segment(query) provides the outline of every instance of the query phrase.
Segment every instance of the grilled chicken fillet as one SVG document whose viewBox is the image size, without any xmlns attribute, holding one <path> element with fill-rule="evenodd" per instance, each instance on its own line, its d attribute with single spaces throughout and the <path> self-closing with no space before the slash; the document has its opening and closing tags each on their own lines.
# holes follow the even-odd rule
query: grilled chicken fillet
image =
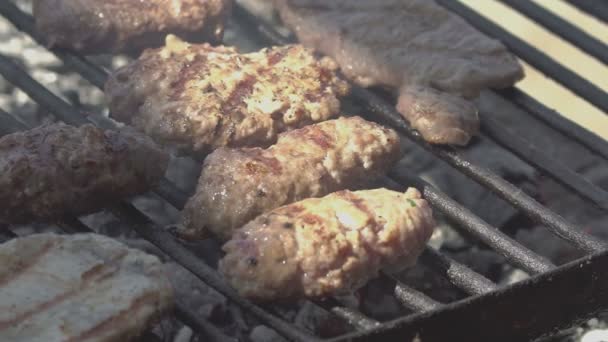
<svg viewBox="0 0 608 342">
<path fill-rule="evenodd" d="M 404 194 L 384 189 L 357 191 L 340 191 L 321 198 L 308 199 L 275 209 L 258 217 L 235 232 L 231 240 L 223 246 L 226 255 L 220 262 L 219 268 L 228 281 L 241 295 L 254 300 L 262 301 L 308 297 L 323 297 L 350 292 L 362 286 L 382 269 L 398 270 L 413 265 L 431 235 L 435 225 L 430 207 L 417 190 L 410 188 Z"/>
<path fill-rule="evenodd" d="M 185 231 L 181 232 L 185 237 L 202 238 L 208 230 L 223 239 L 230 238 L 232 231 L 265 212 L 296 201 L 311 197 L 320 197 L 335 191 L 358 186 L 385 172 L 399 157 L 399 137 L 394 131 L 356 117 L 331 120 L 281 134 L 277 143 L 268 149 L 254 148 L 230 149 L 221 147 L 206 158 L 196 193 L 187 203 L 184 210 Z"/>
<path fill-rule="evenodd" d="M 271 144 L 276 140 L 278 133 L 330 118 L 338 114 L 340 107 L 339 97 L 346 95 L 349 89 L 346 82 L 338 78 L 335 63 L 326 57 L 318 61 L 310 51 L 299 45 L 276 47 L 242 55 L 230 47 L 213 47 L 207 44 L 191 45 L 169 35 L 165 48 L 146 51 L 138 60 L 114 73 L 106 85 L 106 93 L 109 100 L 112 117 L 133 125 L 159 141 L 174 144 L 186 150 L 204 154 L 218 147 L 262 146 Z"/>
<path fill-rule="evenodd" d="M 120 342 L 133 340 L 172 307 L 172 289 L 168 278 L 164 273 L 161 262 L 155 257 L 125 246 L 118 242 L 104 236 L 92 234 L 81 234 L 66 236 L 51 234 L 39 234 L 12 240 L 0 246 L 0 341 L 15 342 L 77 341 L 98 342 Z"/>
<path fill-rule="evenodd" d="M 232 0 L 57 0 L 34 0 L 33 9 L 37 30 L 46 37 L 48 45 L 69 48 L 88 54 L 121 53 L 138 54 L 145 49 L 162 46 L 166 34 L 174 34 L 192 42 L 220 42 L 223 36 L 224 27 L 232 5 Z"/>
<path fill-rule="evenodd" d="M 501 88 L 510 86 L 523 77 L 523 70 L 513 55 L 498 41 L 490 38 L 478 31 L 461 18 L 451 13 L 431 0 L 377 0 L 373 1 L 351 0 L 274 0 L 285 24 L 293 30 L 302 43 L 334 58 L 347 76 L 360 85 L 366 87 L 375 85 L 391 87 L 399 90 L 399 104 L 397 109 L 426 140 L 435 143 L 464 145 L 479 130 L 479 121 L 476 107 L 469 100 L 478 96 L 481 90 L 488 88 Z"/>
<path fill-rule="evenodd" d="M 131 129 L 126 129 L 119 131 L 105 131 L 90 125 L 75 127 L 62 124 L 53 124 L 22 132 L 14 133 L 0 138 L 0 211 L 0 223 L 7 224 L 27 223 L 34 221 L 51 221 L 69 215 L 78 216 L 99 210 L 123 198 L 147 191 L 152 186 L 164 175 L 168 161 L 168 155 L 157 147 L 151 139 Z"/>
</svg>

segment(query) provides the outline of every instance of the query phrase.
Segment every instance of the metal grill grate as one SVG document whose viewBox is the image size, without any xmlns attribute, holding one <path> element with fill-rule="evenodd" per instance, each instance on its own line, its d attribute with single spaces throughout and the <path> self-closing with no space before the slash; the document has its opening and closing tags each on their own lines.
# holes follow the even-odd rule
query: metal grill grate
<svg viewBox="0 0 608 342">
<path fill-rule="evenodd" d="M 405 123 L 391 105 L 372 92 L 355 86 L 351 99 L 363 108 L 367 118 L 388 124 L 409 139 L 499 196 L 558 236 L 590 255 L 569 264 L 559 267 L 510 238 L 437 189 L 415 176 L 392 172 L 385 181 L 389 186 L 403 188 L 403 184 L 412 184 L 419 188 L 433 207 L 508 260 L 512 264 L 537 276 L 508 287 L 501 288 L 490 280 L 431 248 L 425 249 L 420 261 L 469 295 L 466 299 L 447 304 L 441 303 L 403 284 L 387 275 L 381 275 L 394 283 L 394 294 L 401 304 L 416 313 L 391 322 L 382 324 L 354 310 L 340 306 L 335 299 L 318 304 L 351 324 L 355 330 L 351 335 L 337 337 L 332 340 L 406 340 L 417 334 L 425 341 L 450 339 L 455 340 L 513 341 L 534 338 L 594 314 L 599 310 L 608 308 L 608 275 L 602 270 L 608 263 L 608 244 L 582 232 L 573 225 L 491 171 L 471 163 L 453 148 L 429 145 Z M 110 211 L 202 280 L 288 339 L 299 341 L 314 341 L 319 339 L 291 324 L 271 307 L 262 308 L 240 297 L 225 284 L 207 260 L 200 259 L 162 228 L 158 226 L 128 202 L 122 202 Z M 526 61 L 601 109 L 608 112 L 607 94 L 584 79 L 456 1 L 437 1 L 462 16 L 482 31 L 503 41 L 509 48 Z M 608 209 L 608 194 L 561 164 L 549 158 L 524 138 L 504 129 L 494 120 L 484 116 L 482 130 L 491 139 L 601 208 Z M 5 56 L 0 56 L 0 74 L 65 123 L 78 125 L 89 121 L 106 128 L 115 127 L 113 122 L 100 116 L 88 117 L 44 88 Z M 608 160 L 608 146 L 606 142 L 548 109 L 520 90 L 514 88 L 498 92 L 499 96 L 506 98 L 555 129 Z M 102 88 L 107 76 L 106 71 L 82 57 L 68 51 L 53 49 L 54 54 L 98 88 Z M 240 25 L 246 26 L 267 44 L 286 44 L 286 40 L 238 5 L 233 14 Z M 212 325 L 196 316 L 185 304 L 183 298 L 178 300 L 177 317 L 211 339 L 217 341 L 232 341 Z M 606 48 L 567 26 L 554 32 L 606 63 Z M 41 42 L 33 28 L 33 19 L 9 1 L 1 1 L 0 13 L 21 30 Z M 558 22 L 546 11 L 521 1 L 503 0 L 551 30 Z M 181 210 L 188 196 L 164 178 L 155 192 L 174 207 Z M 7 113 L 0 111 L 0 135 L 28 128 Z M 69 218 L 59 226 L 69 233 L 91 230 L 76 218 Z M 0 229 L 0 242 L 16 237 L 9 229 Z"/>
</svg>

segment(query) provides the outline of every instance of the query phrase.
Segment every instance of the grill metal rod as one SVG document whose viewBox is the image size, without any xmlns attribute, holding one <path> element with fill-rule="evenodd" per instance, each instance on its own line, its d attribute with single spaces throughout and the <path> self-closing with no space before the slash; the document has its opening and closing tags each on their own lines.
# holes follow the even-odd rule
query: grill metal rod
<svg viewBox="0 0 608 342">
<path fill-rule="evenodd" d="M 540 24 L 553 33 L 604 63 L 608 65 L 608 47 L 600 41 L 572 24 L 532 1 L 528 0 L 500 0 L 505 4 L 534 21 Z"/>
<path fill-rule="evenodd" d="M 549 77 L 555 80 L 603 111 L 608 113 L 608 94 L 598 87 L 571 70 L 558 63 L 542 52 L 513 35 L 497 25 L 486 19 L 464 4 L 458 1 L 450 0 L 437 0 L 437 2 L 465 19 L 479 30 L 490 36 L 500 40 L 519 56 L 531 65 Z"/>
<path fill-rule="evenodd" d="M 604 0 L 566 0 L 567 2 L 590 15 L 604 22 L 604 23 L 608 23 L 608 6 Z"/>
<path fill-rule="evenodd" d="M 102 89 L 105 82 L 105 71 L 93 63 L 89 61 L 84 57 L 73 54 L 69 51 L 57 48 L 48 49 L 67 65 L 71 66 L 76 70 L 88 81 Z M 10 0 L 4 0 L 0 2 L 0 13 L 14 25 L 15 27 L 31 36 L 37 42 L 43 46 L 46 46 L 45 40 L 35 31 L 34 20 L 32 16 L 22 11 Z"/>
<path fill-rule="evenodd" d="M 500 144 L 519 157 L 526 160 L 538 169 L 543 171 L 555 180 L 568 188 L 578 195 L 591 201 L 604 210 L 608 211 L 608 192 L 605 191 L 554 159 L 547 157 L 546 153 L 541 150 L 531 143 L 518 135 L 512 130 L 504 125 L 493 119 L 489 115 L 482 112 L 480 113 L 482 117 L 481 124 L 485 133 Z"/>
<path fill-rule="evenodd" d="M 469 268 L 453 260 L 438 252 L 434 248 L 427 247 L 420 256 L 420 261 L 429 266 L 435 270 L 440 269 L 444 270 L 440 274 L 444 275 L 451 283 L 462 289 L 466 292 L 473 295 L 479 295 L 494 291 L 498 289 L 498 286 L 488 279 L 481 275 L 473 271 Z"/>
<path fill-rule="evenodd" d="M 17 131 L 27 129 L 27 126 L 26 126 L 11 115 L 0 108 L 0 136 L 6 135 Z"/>
<path fill-rule="evenodd" d="M 443 304 L 410 287 L 400 286 L 396 286 L 394 290 L 394 294 L 397 299 L 401 302 L 406 302 L 411 304 L 407 307 L 416 312 L 422 312 L 431 311 L 439 308 Z M 397 282 L 399 281 L 393 278 Z"/>
<path fill-rule="evenodd" d="M 535 200 L 513 185 L 485 168 L 477 166 L 465 159 L 454 149 L 448 147 L 434 146 L 425 142 L 419 134 L 408 126 L 393 107 L 374 94 L 358 87 L 353 87 L 354 99 L 361 99 L 360 103 L 366 110 L 362 112 L 371 120 L 375 120 L 379 118 L 414 142 L 432 153 L 483 186 L 488 188 L 515 207 L 521 210 L 536 221 L 545 225 L 558 236 L 572 243 L 578 247 L 588 252 L 595 252 L 608 249 L 608 243 L 579 230 L 559 215 L 547 209 Z"/>
<path fill-rule="evenodd" d="M 496 90 L 495 94 L 502 97 L 506 100 L 514 103 L 532 115 L 560 133 L 584 146 L 594 153 L 608 161 L 608 142 L 577 124 L 567 119 L 563 116 L 555 111 L 546 107 L 538 101 L 516 87 L 497 91 Z"/>
<path fill-rule="evenodd" d="M 398 171 L 392 171 L 388 174 L 400 183 L 412 184 L 422 192 L 425 198 L 435 207 L 451 219 L 458 223 L 461 228 L 473 235 L 491 247 L 500 254 L 504 256 L 512 263 L 528 272 L 535 274 L 546 272 L 556 267 L 549 260 L 531 251 L 473 214 L 466 208 L 455 201 L 438 189 L 432 186 L 420 178 L 410 176 Z"/>
</svg>

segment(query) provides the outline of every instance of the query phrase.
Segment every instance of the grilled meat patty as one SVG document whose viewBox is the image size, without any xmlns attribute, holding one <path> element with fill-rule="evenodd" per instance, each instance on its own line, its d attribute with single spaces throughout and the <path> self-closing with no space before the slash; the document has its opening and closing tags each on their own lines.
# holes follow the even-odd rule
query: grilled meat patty
<svg viewBox="0 0 608 342">
<path fill-rule="evenodd" d="M 12 240 L 0 246 L 0 340 L 13 342 L 56 341 L 120 342 L 132 340 L 139 335 L 163 314 L 171 309 L 173 297 L 169 279 L 164 273 L 161 262 L 155 257 L 127 247 L 120 243 L 104 236 L 92 234 L 63 235 L 39 234 Z"/>
<path fill-rule="evenodd" d="M 242 296 L 261 301 L 307 297 L 321 297 L 350 292 L 362 286 L 382 269 L 398 270 L 413 265 L 430 237 L 435 225 L 430 207 L 417 190 L 410 188 L 404 193 L 383 189 L 359 191 L 340 191 L 321 198 L 308 199 L 278 208 L 258 217 L 235 232 L 231 240 L 222 247 L 227 254 L 220 262 L 219 268 L 228 281 Z"/>
<path fill-rule="evenodd" d="M 399 137 L 394 131 L 356 117 L 327 121 L 281 134 L 277 143 L 268 149 L 254 148 L 230 149 L 221 147 L 206 158 L 195 195 L 187 203 L 184 210 L 184 237 L 203 238 L 208 230 L 223 239 L 229 239 L 233 231 L 262 213 L 296 201 L 311 197 L 320 197 L 335 191 L 358 186 L 385 172 L 399 157 Z"/>
<path fill-rule="evenodd" d="M 330 118 L 338 114 L 340 107 L 339 97 L 346 95 L 349 90 L 348 84 L 336 75 L 337 65 L 329 58 L 317 60 L 310 51 L 299 45 L 276 47 L 246 54 L 238 53 L 233 47 L 213 47 L 207 44 L 193 45 L 184 42 L 173 36 L 169 36 L 165 47 L 157 50 L 147 50 L 138 60 L 114 73 L 105 86 L 113 118 L 133 125 L 159 141 L 174 144 L 183 149 L 204 154 L 218 147 L 267 146 L 275 141 L 278 133 Z"/>
<path fill-rule="evenodd" d="M 187 40 L 195 42 L 220 42 L 223 36 L 224 28 L 233 0 L 148 0 L 144 1 L 126 0 L 34 0 L 33 9 L 37 30 L 46 37 L 48 45 L 69 48 L 88 54 L 119 53 L 137 54 L 147 48 L 162 46 L 166 34 L 175 34 Z"/>
<path fill-rule="evenodd" d="M 360 85 L 366 87 L 376 85 L 398 88 L 400 95 L 398 110 L 427 140 L 433 143 L 465 145 L 478 130 L 479 126 L 477 111 L 474 105 L 467 100 L 478 96 L 479 92 L 486 88 L 501 88 L 510 86 L 523 77 L 523 70 L 516 60 L 501 43 L 482 34 L 461 18 L 451 13 L 431 0 L 381 0 L 373 1 L 351 0 L 274 0 L 283 20 L 295 33 L 302 43 L 334 58 L 346 75 Z"/>
<path fill-rule="evenodd" d="M 62 124 L 53 124 L 22 132 L 14 133 L 0 138 L 0 211 L 0 223 L 8 224 L 25 223 L 35 221 L 51 221 L 69 215 L 78 216 L 96 211 L 125 197 L 145 192 L 163 176 L 168 163 L 168 155 L 157 147 L 151 139 L 131 129 L 125 129 L 121 131 L 105 131 L 90 125 L 75 127 Z"/>
</svg>

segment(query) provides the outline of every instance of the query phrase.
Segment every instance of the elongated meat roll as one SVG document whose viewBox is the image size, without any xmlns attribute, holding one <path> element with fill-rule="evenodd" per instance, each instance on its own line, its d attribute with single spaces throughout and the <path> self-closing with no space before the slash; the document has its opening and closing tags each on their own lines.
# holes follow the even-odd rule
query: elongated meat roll
<svg viewBox="0 0 608 342">
<path fill-rule="evenodd" d="M 228 240 L 234 230 L 263 213 L 289 203 L 311 197 L 320 197 L 339 190 L 356 187 L 384 173 L 399 157 L 399 137 L 394 131 L 358 117 L 351 117 L 327 121 L 282 134 L 275 145 L 267 149 L 255 148 L 232 149 L 222 148 L 209 155 L 205 161 L 196 193 L 188 202 L 184 210 L 184 230 L 179 233 L 186 238 L 202 238 L 209 232 Z"/>
<path fill-rule="evenodd" d="M 404 193 L 381 189 L 352 192 L 348 191 L 337 192 L 321 198 L 308 199 L 279 208 L 260 216 L 235 232 L 233 238 L 222 247 L 227 254 L 220 262 L 220 270 L 229 282 L 242 296 L 261 301 L 307 297 L 323 297 L 352 291 L 362 286 L 382 269 L 398 270 L 412 265 L 422 251 L 435 226 L 431 208 L 416 189 L 410 188 Z"/>
<path fill-rule="evenodd" d="M 22 132 L 14 133 L 0 138 L 0 211 L 0 223 L 10 224 L 57 220 L 67 215 L 77 216 L 86 214 L 99 210 L 124 198 L 147 191 L 164 175 L 168 162 L 168 154 L 163 151 L 149 138 L 131 129 L 126 128 L 120 131 L 105 131 L 88 124 L 80 127 L 69 126 L 64 124 L 53 124 Z"/>
</svg>

